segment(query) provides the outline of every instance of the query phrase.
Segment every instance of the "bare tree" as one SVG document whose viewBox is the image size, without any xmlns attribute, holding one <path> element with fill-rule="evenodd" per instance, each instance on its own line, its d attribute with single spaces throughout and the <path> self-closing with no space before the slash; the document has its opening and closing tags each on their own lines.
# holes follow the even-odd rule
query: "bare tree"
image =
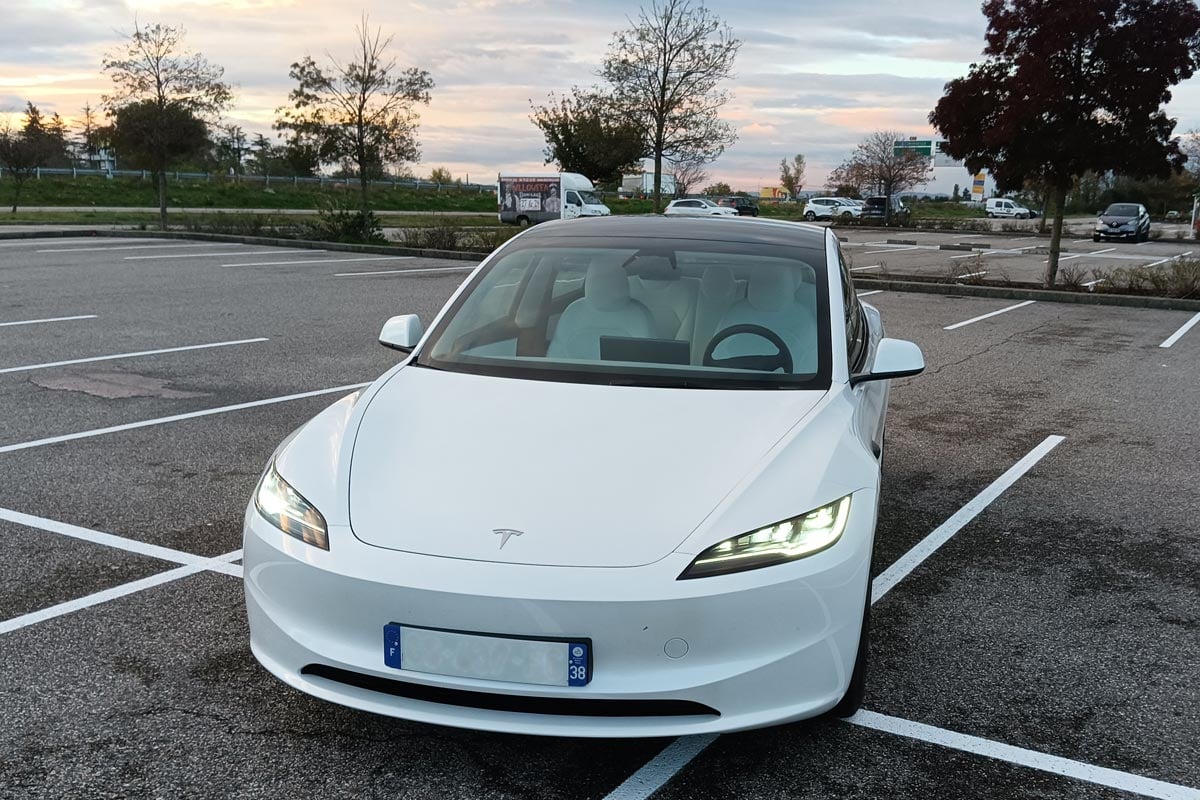
<svg viewBox="0 0 1200 800">
<path fill-rule="evenodd" d="M 374 177 L 382 177 L 387 166 L 418 161 L 420 151 L 416 135 L 419 119 L 414 106 L 430 102 L 433 82 L 428 72 L 414 67 L 400 70 L 389 52 L 394 37 L 383 37 L 381 28 L 369 29 L 369 18 L 365 14 L 357 27 L 358 51 L 350 62 L 342 62 L 326 53 L 327 64 L 321 66 L 310 55 L 291 65 L 289 75 L 298 84 L 289 95 L 292 106 L 277 109 L 276 129 L 290 131 L 300 140 L 310 142 L 317 147 L 322 163 L 349 162 L 355 166 L 360 185 L 361 207 L 364 237 L 370 233 L 369 181 Z"/>
<path fill-rule="evenodd" d="M 675 161 L 673 165 L 675 192 L 676 196 L 681 197 L 690 193 L 692 189 L 703 184 L 710 176 L 705 168 L 708 163 L 707 159 L 701 159 L 690 157 Z"/>
<path fill-rule="evenodd" d="M 211 125 L 232 100 L 232 90 L 223 80 L 224 69 L 210 62 L 201 54 L 187 52 L 184 47 L 185 29 L 158 24 L 142 27 L 135 22 L 134 31 L 123 45 L 104 56 L 101 66 L 113 82 L 113 92 L 103 97 L 103 104 L 111 118 L 125 106 L 140 105 L 137 114 L 144 144 L 156 142 L 165 147 L 153 148 L 158 154 L 153 165 L 159 196 L 160 228 L 167 228 L 166 191 L 167 147 L 170 131 L 179 131 L 178 120 L 189 115 Z"/>
<path fill-rule="evenodd" d="M 867 136 L 858 146 L 850 158 L 831 173 L 828 183 L 839 186 L 852 186 L 860 190 L 872 191 L 889 197 L 913 188 L 926 182 L 932 178 L 931 159 L 906 148 L 895 148 L 895 142 L 903 139 L 896 131 L 877 131 Z M 890 224 L 891 206 L 889 201 L 885 206 L 885 224 Z"/>
<path fill-rule="evenodd" d="M 731 28 L 702 4 L 687 0 L 652 0 L 649 9 L 643 7 L 629 29 L 614 33 L 599 74 L 610 85 L 612 100 L 621 115 L 643 131 L 647 154 L 654 158 L 654 210 L 661 209 L 661 178 L 664 160 L 713 160 L 737 139 L 732 127 L 717 116 L 730 97 L 719 85 L 730 76 L 741 42 L 733 36 Z"/>
<path fill-rule="evenodd" d="M 790 161 L 785 158 L 780 161 L 780 180 L 781 186 L 794 200 L 802 188 L 804 183 L 806 162 L 803 154 L 796 154 Z"/>
</svg>

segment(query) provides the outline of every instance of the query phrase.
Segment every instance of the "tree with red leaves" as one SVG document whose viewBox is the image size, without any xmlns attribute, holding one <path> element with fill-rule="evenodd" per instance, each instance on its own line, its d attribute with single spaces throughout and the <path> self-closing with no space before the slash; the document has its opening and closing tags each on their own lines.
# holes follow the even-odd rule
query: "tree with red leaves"
<svg viewBox="0 0 1200 800">
<path fill-rule="evenodd" d="M 1171 97 L 1171 87 L 1192 76 L 1200 59 L 1200 9 L 1193 0 L 984 0 L 983 9 L 988 25 L 982 63 L 973 64 L 966 76 L 949 82 L 929 121 L 947 138 L 946 153 L 965 162 L 969 171 L 990 170 L 1000 192 L 1017 189 L 1028 179 L 1043 181 L 1049 189 L 1055 215 L 1044 286 L 1053 287 L 1058 267 L 1065 200 L 1074 180 L 1089 170 L 1139 177 L 1164 177 L 1181 169 L 1185 158 L 1172 134 L 1177 123 L 1161 110 Z"/>
</svg>

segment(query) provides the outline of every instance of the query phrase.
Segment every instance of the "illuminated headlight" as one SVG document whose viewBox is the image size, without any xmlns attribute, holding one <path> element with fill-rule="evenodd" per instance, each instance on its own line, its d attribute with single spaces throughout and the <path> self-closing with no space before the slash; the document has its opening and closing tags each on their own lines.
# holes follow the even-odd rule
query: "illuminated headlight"
<svg viewBox="0 0 1200 800">
<path fill-rule="evenodd" d="M 255 506 L 262 516 L 282 531 L 313 546 L 329 550 L 326 522 L 320 512 L 281 478 L 273 462 L 263 477 L 255 494 Z"/>
<path fill-rule="evenodd" d="M 851 501 L 849 495 L 830 504 L 803 515 L 768 526 L 746 534 L 723 541 L 701 553 L 683 573 L 679 579 L 690 579 L 754 569 L 790 561 L 814 554 L 831 546 L 839 539 L 846 527 Z"/>
</svg>

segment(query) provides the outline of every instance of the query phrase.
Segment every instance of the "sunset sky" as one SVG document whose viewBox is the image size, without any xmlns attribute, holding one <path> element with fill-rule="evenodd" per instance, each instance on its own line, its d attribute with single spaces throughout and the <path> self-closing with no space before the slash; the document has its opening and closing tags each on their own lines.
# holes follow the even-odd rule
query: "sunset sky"
<svg viewBox="0 0 1200 800">
<path fill-rule="evenodd" d="M 7 0 L 0 32 L 0 111 L 17 111 L 28 101 L 73 118 L 87 100 L 95 104 L 108 85 L 99 68 L 101 58 L 137 20 L 185 26 L 190 46 L 224 67 L 237 97 L 228 119 L 252 132 L 269 132 L 275 109 L 286 101 L 289 64 L 306 54 L 349 54 L 360 12 L 394 36 L 397 61 L 429 70 L 436 84 L 431 105 L 421 113 L 422 162 L 412 169 L 420 176 L 441 165 L 458 177 L 487 182 L 499 169 L 543 169 L 542 138 L 529 120 L 530 100 L 542 101 L 549 92 L 591 83 L 612 33 L 638 12 L 638 0 L 398 0 L 357 4 L 319 0 Z M 708 5 L 727 20 L 744 43 L 730 87 L 734 96 L 724 115 L 739 131 L 739 141 L 709 169 L 712 177 L 729 181 L 737 190 L 776 184 L 779 159 L 801 151 L 810 161 L 806 185 L 816 187 L 866 132 L 889 127 L 913 135 L 930 134 L 926 118 L 947 80 L 962 74 L 981 51 L 984 19 L 975 0 L 711 0 Z M 1193 80 L 1177 88 L 1169 111 L 1179 119 L 1178 133 L 1200 126 L 1200 86 Z"/>
</svg>

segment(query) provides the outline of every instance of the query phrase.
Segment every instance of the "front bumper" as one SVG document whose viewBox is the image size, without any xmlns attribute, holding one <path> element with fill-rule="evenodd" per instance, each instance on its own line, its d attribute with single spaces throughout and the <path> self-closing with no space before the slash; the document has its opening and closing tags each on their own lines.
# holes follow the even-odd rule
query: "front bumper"
<svg viewBox="0 0 1200 800">
<path fill-rule="evenodd" d="M 365 545 L 346 528 L 330 527 L 330 551 L 319 551 L 281 533 L 250 508 L 245 519 L 245 587 L 253 653 L 263 666 L 289 685 L 318 697 L 355 708 L 423 722 L 514 733 L 581 736 L 668 736 L 747 729 L 815 716 L 833 707 L 845 692 L 853 669 L 867 587 L 877 493 L 864 489 L 855 494 L 848 527 L 835 547 L 791 564 L 703 579 L 676 581 L 693 556 L 678 553 L 649 566 L 622 569 L 539 567 L 421 556 Z M 433 675 L 386 667 L 383 657 L 383 626 L 390 622 L 472 632 L 540 637 L 588 637 L 593 649 L 592 681 L 585 687 L 552 687 Z M 683 657 L 668 657 L 666 643 L 679 638 L 688 643 Z"/>
<path fill-rule="evenodd" d="M 1132 230 L 1110 229 L 1095 229 L 1092 234 L 1096 238 L 1112 240 L 1134 240 L 1138 238 L 1140 232 L 1136 229 Z"/>
</svg>

